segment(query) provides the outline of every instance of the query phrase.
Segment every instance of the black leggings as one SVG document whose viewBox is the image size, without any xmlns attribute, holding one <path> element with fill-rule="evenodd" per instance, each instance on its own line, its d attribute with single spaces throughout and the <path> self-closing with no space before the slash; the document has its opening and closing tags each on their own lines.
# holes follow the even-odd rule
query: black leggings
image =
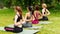
<svg viewBox="0 0 60 34">
<path fill-rule="evenodd" d="M 40 21 L 48 21 L 48 17 L 47 16 L 43 16 L 43 18 L 41 19 L 37 19 Z"/>
<path fill-rule="evenodd" d="M 14 28 L 9 27 L 5 27 L 4 29 L 9 32 L 11 32 L 18 33 L 23 31 L 23 28 L 22 28 L 15 26 L 14 27 Z"/>
</svg>

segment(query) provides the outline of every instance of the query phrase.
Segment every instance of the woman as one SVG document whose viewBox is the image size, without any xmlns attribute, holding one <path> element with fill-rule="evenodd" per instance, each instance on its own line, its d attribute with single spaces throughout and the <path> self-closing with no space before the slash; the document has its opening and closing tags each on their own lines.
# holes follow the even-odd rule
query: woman
<svg viewBox="0 0 60 34">
<path fill-rule="evenodd" d="M 31 24 L 32 19 L 32 15 L 33 7 L 29 6 L 28 8 L 27 6 L 27 11 L 28 11 L 25 16 L 25 21 L 27 22 L 23 24 L 23 27 L 32 27 L 32 22 Z"/>
<path fill-rule="evenodd" d="M 47 6 L 44 2 L 42 5 L 43 10 L 42 8 L 42 16 L 43 16 L 42 20 L 48 20 L 47 16 L 51 14 L 50 13 L 48 9 L 47 10 Z"/>
<path fill-rule="evenodd" d="M 7 31 L 18 33 L 23 31 L 22 24 L 23 18 L 22 13 L 22 9 L 18 6 L 16 6 L 15 11 L 16 13 L 14 21 L 14 28 L 8 27 L 3 28 Z"/>
<path fill-rule="evenodd" d="M 39 6 L 37 5 L 36 4 L 35 9 L 33 16 L 33 20 L 32 23 L 34 24 L 38 24 L 39 23 L 39 19 L 43 18 L 42 17 L 42 15 L 39 10 Z"/>
<path fill-rule="evenodd" d="M 39 22 L 42 17 L 42 15 L 40 11 L 39 10 L 39 6 L 37 5 L 36 4 L 34 14 L 37 18 L 39 20 Z"/>
</svg>

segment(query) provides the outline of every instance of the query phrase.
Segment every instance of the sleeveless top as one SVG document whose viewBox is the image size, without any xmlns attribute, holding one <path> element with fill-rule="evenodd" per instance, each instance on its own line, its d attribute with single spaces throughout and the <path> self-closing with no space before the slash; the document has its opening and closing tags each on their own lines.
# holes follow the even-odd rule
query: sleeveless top
<svg viewBox="0 0 60 34">
<path fill-rule="evenodd" d="M 40 13 L 36 13 L 36 17 L 34 14 L 35 19 L 37 19 L 39 14 Z"/>
<path fill-rule="evenodd" d="M 30 17 L 27 17 L 27 19 L 30 19 L 32 15 L 30 11 Z"/>
<path fill-rule="evenodd" d="M 46 8 L 44 14 L 48 13 L 46 10 Z"/>
<path fill-rule="evenodd" d="M 18 22 L 22 19 L 22 15 L 19 16 L 18 14 L 17 17 L 18 15 L 17 22 Z"/>
</svg>

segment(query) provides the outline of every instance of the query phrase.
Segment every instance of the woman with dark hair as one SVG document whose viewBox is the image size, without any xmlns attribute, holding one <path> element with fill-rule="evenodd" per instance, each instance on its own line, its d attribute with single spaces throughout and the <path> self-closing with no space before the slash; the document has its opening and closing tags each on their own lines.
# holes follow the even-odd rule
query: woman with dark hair
<svg viewBox="0 0 60 34">
<path fill-rule="evenodd" d="M 4 28 L 6 32 L 7 31 L 17 33 L 22 32 L 23 31 L 22 24 L 23 18 L 22 14 L 22 10 L 21 7 L 17 6 L 15 8 L 16 16 L 15 14 L 14 24 L 14 28 L 10 27 L 6 27 Z"/>
<path fill-rule="evenodd" d="M 39 10 L 39 6 L 37 5 L 36 4 L 34 13 L 35 17 L 38 17 L 36 18 L 40 21 L 39 19 L 43 18 L 42 17 L 42 15 L 40 11 Z"/>
<path fill-rule="evenodd" d="M 31 22 L 32 20 L 33 8 L 34 7 L 28 6 L 27 9 L 28 12 L 26 13 L 25 18 L 26 23 L 23 24 L 23 27 L 32 27 L 32 23 Z"/>
</svg>

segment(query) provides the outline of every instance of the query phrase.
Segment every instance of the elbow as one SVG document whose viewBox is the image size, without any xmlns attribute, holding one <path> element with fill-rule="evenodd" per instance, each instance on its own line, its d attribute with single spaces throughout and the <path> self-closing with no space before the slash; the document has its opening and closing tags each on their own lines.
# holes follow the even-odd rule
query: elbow
<svg viewBox="0 0 60 34">
<path fill-rule="evenodd" d="M 50 11 L 49 14 L 47 15 L 50 15 Z"/>
<path fill-rule="evenodd" d="M 49 14 L 50 14 L 50 13 L 49 12 Z"/>
</svg>

